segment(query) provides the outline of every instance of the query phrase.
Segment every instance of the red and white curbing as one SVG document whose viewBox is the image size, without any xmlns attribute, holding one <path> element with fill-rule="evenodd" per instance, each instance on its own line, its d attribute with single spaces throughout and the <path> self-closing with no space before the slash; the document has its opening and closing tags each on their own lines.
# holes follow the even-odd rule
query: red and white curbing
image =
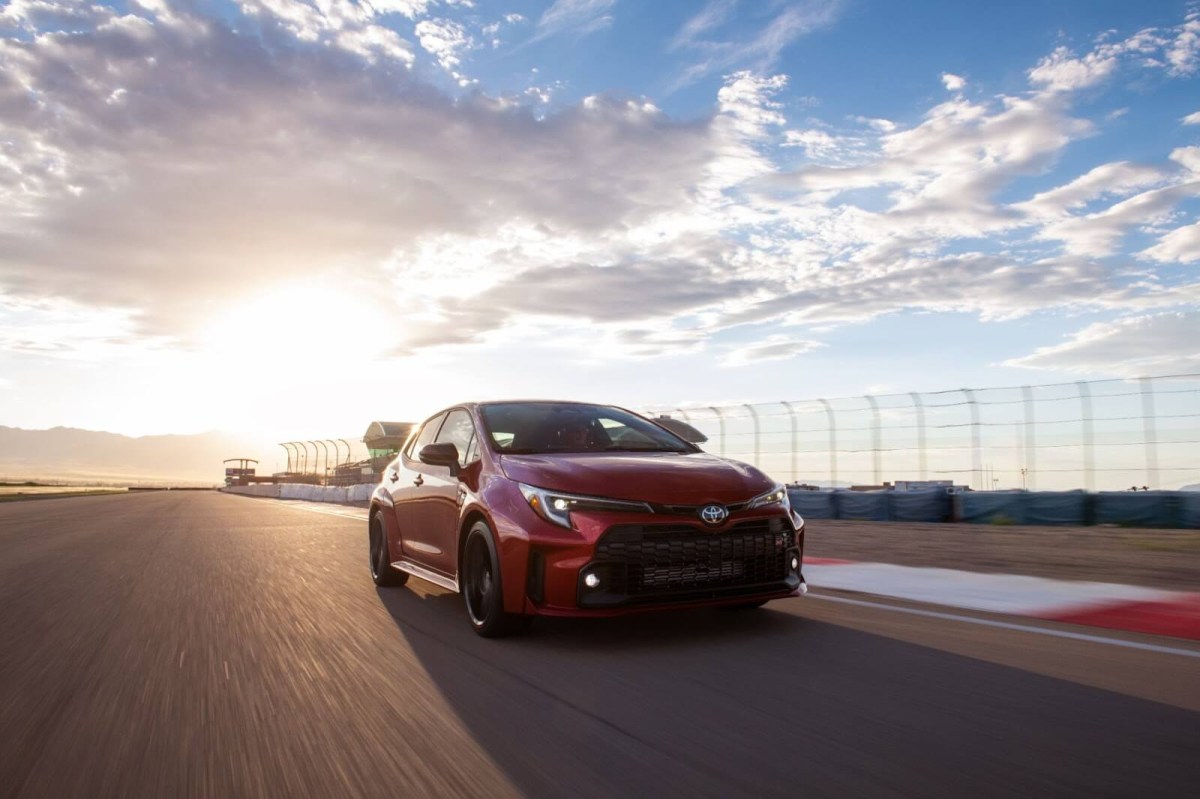
<svg viewBox="0 0 1200 799">
<path fill-rule="evenodd" d="M 1119 584 L 1058 580 L 1027 576 L 971 572 L 940 568 L 917 567 L 805 557 L 804 574 L 810 587 L 843 590 L 981 611 L 1022 616 L 1097 627 L 1200 640 L 1200 594 L 1160 590 Z"/>
</svg>

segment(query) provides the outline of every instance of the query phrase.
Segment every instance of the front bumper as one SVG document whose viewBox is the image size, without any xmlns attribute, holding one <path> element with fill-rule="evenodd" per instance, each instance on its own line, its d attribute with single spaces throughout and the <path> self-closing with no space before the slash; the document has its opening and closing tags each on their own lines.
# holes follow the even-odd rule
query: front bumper
<svg viewBox="0 0 1200 799">
<path fill-rule="evenodd" d="M 686 519 L 648 521 L 645 516 L 588 520 L 579 518 L 579 531 L 592 542 L 581 547 L 543 546 L 531 539 L 525 612 L 539 615 L 604 616 L 654 609 L 743 603 L 800 595 L 806 591 L 802 576 L 803 526 L 794 527 L 789 513 L 765 513 L 743 515 L 714 529 Z"/>
</svg>

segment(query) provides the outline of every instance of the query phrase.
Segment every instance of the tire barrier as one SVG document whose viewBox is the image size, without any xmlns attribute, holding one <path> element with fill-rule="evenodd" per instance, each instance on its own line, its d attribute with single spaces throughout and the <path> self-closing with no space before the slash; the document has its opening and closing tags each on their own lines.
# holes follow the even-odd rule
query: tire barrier
<svg viewBox="0 0 1200 799">
<path fill-rule="evenodd" d="M 1200 492 L 1177 492 L 1169 491 L 1089 493 L 1081 490 L 1057 492 L 1004 491 L 992 492 L 951 492 L 941 489 L 914 491 L 852 491 L 843 489 L 818 491 L 789 489 L 789 498 L 794 509 L 805 519 L 824 519 L 936 523 L 948 521 L 1000 525 L 1076 526 L 1103 525 L 1126 527 L 1200 529 Z"/>
</svg>

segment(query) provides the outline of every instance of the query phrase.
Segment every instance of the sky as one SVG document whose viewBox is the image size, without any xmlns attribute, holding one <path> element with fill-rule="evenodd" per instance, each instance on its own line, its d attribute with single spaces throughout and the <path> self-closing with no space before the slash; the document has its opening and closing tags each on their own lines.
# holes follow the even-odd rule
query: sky
<svg viewBox="0 0 1200 799">
<path fill-rule="evenodd" d="M 275 440 L 360 434 L 371 419 L 413 420 L 464 399 L 559 396 L 645 409 L 1200 372 L 1200 4 L 1184 2 L 887 2 L 883 0 L 711 0 L 707 2 L 408 0 L 10 0 L 0 6 L 0 424 L 34 429 L 63 425 L 130 434 L 252 431 Z"/>
</svg>

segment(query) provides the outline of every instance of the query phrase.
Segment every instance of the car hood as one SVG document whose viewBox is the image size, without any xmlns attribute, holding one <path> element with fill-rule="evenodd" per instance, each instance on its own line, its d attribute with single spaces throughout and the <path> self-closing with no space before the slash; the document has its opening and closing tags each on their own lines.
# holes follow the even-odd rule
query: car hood
<svg viewBox="0 0 1200 799">
<path fill-rule="evenodd" d="M 585 495 L 645 501 L 662 504 L 683 504 L 696 505 L 711 502 L 730 504 L 744 501 L 770 490 L 775 483 L 759 470 L 747 464 L 701 452 L 697 453 L 594 453 L 539 455 L 501 455 L 501 468 L 509 479 L 552 490 Z"/>
</svg>

